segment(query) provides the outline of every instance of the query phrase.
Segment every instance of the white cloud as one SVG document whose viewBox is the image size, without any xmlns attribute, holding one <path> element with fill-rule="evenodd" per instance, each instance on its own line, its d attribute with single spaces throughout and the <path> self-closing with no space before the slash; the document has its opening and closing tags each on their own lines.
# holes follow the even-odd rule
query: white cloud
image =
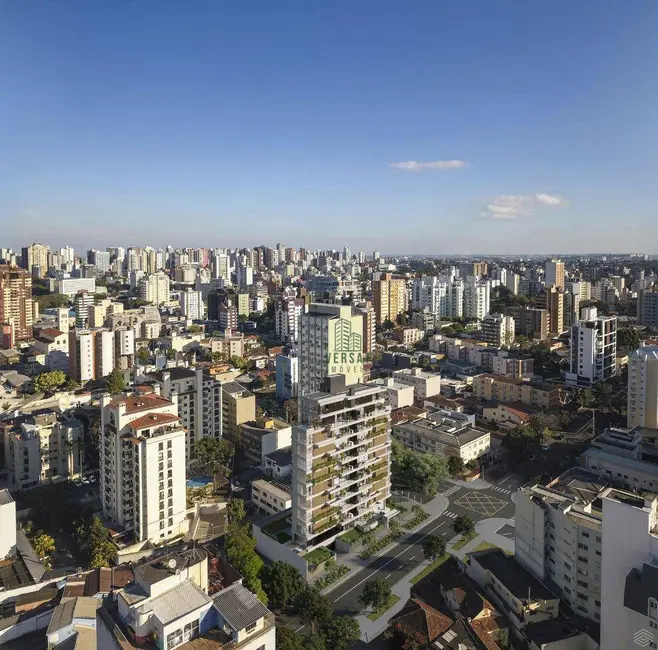
<svg viewBox="0 0 658 650">
<path fill-rule="evenodd" d="M 562 198 L 544 193 L 538 193 L 533 195 L 500 195 L 493 198 L 485 207 L 482 213 L 482 216 L 495 219 L 506 219 L 510 220 L 519 218 L 532 216 L 537 208 L 541 206 L 546 206 L 553 207 L 567 204 Z"/>
<path fill-rule="evenodd" d="M 427 170 L 438 170 L 457 169 L 465 167 L 465 161 L 459 160 L 441 160 L 437 161 L 428 161 L 426 162 L 410 161 L 390 163 L 390 167 L 396 169 L 413 172 L 419 172 Z"/>
</svg>

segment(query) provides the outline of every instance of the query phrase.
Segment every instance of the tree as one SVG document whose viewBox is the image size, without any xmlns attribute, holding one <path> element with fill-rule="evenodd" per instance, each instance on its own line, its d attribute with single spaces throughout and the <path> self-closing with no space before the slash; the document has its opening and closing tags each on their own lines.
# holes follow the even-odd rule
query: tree
<svg viewBox="0 0 658 650">
<path fill-rule="evenodd" d="M 416 451 L 406 448 L 396 441 L 392 442 L 392 461 L 391 465 L 392 481 L 396 487 L 429 495 L 436 494 L 441 482 L 448 478 L 449 474 L 445 457 Z"/>
<path fill-rule="evenodd" d="M 458 456 L 450 456 L 448 459 L 448 469 L 449 473 L 453 476 L 457 475 L 462 474 L 464 468 L 464 464 L 462 458 Z"/>
<path fill-rule="evenodd" d="M 145 366 L 149 361 L 150 355 L 148 348 L 144 347 L 143 347 L 138 350 L 137 355 L 138 362 Z"/>
<path fill-rule="evenodd" d="M 34 379 L 34 390 L 39 393 L 46 392 L 51 392 L 64 385 L 67 379 L 66 374 L 62 371 L 56 370 L 58 371 L 43 372 Z"/>
<path fill-rule="evenodd" d="M 117 553 L 116 548 L 110 539 L 108 530 L 98 517 L 94 517 L 79 524 L 75 531 L 77 540 L 81 550 L 86 551 L 89 557 L 91 568 L 97 568 L 106 567 L 114 563 L 117 557 Z"/>
<path fill-rule="evenodd" d="M 310 635 L 305 638 L 303 644 L 303 650 L 326 650 L 327 648 L 324 637 L 319 635 Z"/>
<path fill-rule="evenodd" d="M 423 553 L 426 559 L 432 562 L 445 554 L 446 550 L 446 541 L 442 536 L 438 535 L 437 536 L 429 535 L 426 539 L 422 546 Z"/>
<path fill-rule="evenodd" d="M 348 650 L 360 637 L 360 629 L 358 621 L 354 617 L 348 616 L 338 616 L 333 618 L 323 627 L 323 634 L 327 650 Z"/>
<path fill-rule="evenodd" d="M 226 506 L 229 526 L 233 526 L 234 527 L 240 525 L 246 516 L 246 513 L 244 503 L 241 499 L 233 498 L 228 501 Z"/>
<path fill-rule="evenodd" d="M 228 466 L 235 452 L 234 446 L 227 440 L 223 439 L 219 440 L 215 438 L 205 437 L 198 441 L 194 447 L 194 456 L 197 461 L 203 465 L 210 465 L 214 473 L 218 471 L 223 467 L 229 470 Z"/>
<path fill-rule="evenodd" d="M 640 346 L 641 337 L 637 329 L 630 327 L 622 327 L 617 330 L 617 346 L 619 350 L 636 349 Z"/>
<path fill-rule="evenodd" d="M 42 559 L 55 551 L 55 543 L 53 538 L 49 535 L 44 533 L 39 533 L 32 541 L 32 545 L 37 555 Z"/>
<path fill-rule="evenodd" d="M 80 384 L 74 379 L 70 377 L 69 377 L 66 382 L 63 388 L 67 391 L 74 391 L 79 389 L 80 388 Z"/>
<path fill-rule="evenodd" d="M 461 515 L 454 519 L 452 526 L 455 533 L 463 535 L 467 535 L 471 534 L 474 530 L 474 522 L 469 516 Z"/>
<path fill-rule="evenodd" d="M 261 576 L 261 583 L 268 597 L 270 603 L 281 608 L 285 607 L 291 604 L 304 587 L 305 583 L 301 574 L 297 568 L 287 562 L 281 561 L 277 561 L 263 569 Z"/>
<path fill-rule="evenodd" d="M 65 307 L 69 305 L 70 301 L 68 296 L 64 294 L 49 294 L 45 295 L 36 296 L 35 299 L 38 302 L 40 311 L 44 311 L 45 309 Z"/>
<path fill-rule="evenodd" d="M 199 325 L 193 324 L 186 329 L 190 333 L 199 333 L 203 332 L 203 327 Z"/>
<path fill-rule="evenodd" d="M 523 335 L 520 335 L 515 338 L 515 342 L 521 350 L 525 349 L 529 346 L 530 342 L 530 341 L 527 337 Z"/>
<path fill-rule="evenodd" d="M 267 597 L 258 578 L 264 564 L 260 556 L 255 552 L 256 540 L 251 534 L 246 526 L 238 526 L 229 531 L 226 537 L 226 547 L 227 557 L 232 566 L 243 576 L 245 586 L 257 595 L 263 603 L 267 604 Z"/>
<path fill-rule="evenodd" d="M 125 378 L 123 374 L 119 370 L 115 368 L 109 374 L 106 379 L 107 387 L 108 392 L 112 395 L 117 395 L 121 393 L 125 390 L 126 386 Z"/>
<path fill-rule="evenodd" d="M 249 360 L 239 356 L 234 356 L 229 357 L 229 363 L 235 368 L 242 370 L 247 370 L 251 366 L 251 362 Z"/>
<path fill-rule="evenodd" d="M 276 627 L 276 646 L 277 650 L 303 650 L 302 637 L 298 636 L 292 629 L 284 627 Z"/>
<path fill-rule="evenodd" d="M 301 622 L 310 627 L 313 635 L 317 634 L 319 629 L 329 622 L 333 615 L 333 608 L 328 598 L 324 596 L 314 587 L 306 586 L 297 596 L 294 601 L 294 606 L 298 610 Z"/>
<path fill-rule="evenodd" d="M 384 579 L 374 578 L 366 582 L 358 601 L 366 607 L 371 607 L 375 612 L 385 608 L 391 595 L 391 587 Z"/>
</svg>

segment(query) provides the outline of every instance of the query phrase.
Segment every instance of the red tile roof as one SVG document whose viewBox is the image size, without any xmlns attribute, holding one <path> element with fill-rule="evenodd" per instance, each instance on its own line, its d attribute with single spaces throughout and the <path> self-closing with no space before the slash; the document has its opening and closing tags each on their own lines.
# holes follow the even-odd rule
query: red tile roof
<svg viewBox="0 0 658 650">
<path fill-rule="evenodd" d="M 54 338 L 60 336 L 65 333 L 55 328 L 46 328 L 40 330 L 40 335 L 43 336 L 48 336 Z"/>
<path fill-rule="evenodd" d="M 142 394 L 138 395 L 133 395 L 125 398 L 126 413 L 133 413 L 145 410 L 149 410 L 166 406 L 171 404 L 171 402 L 165 398 L 154 394 Z"/>
<path fill-rule="evenodd" d="M 453 624 L 452 620 L 437 610 L 418 599 L 410 599 L 406 604 L 399 614 L 391 618 L 390 623 L 393 627 L 400 627 L 406 632 L 413 635 L 419 634 L 423 637 L 425 644 L 430 644 L 440 635 L 447 631 Z"/>
<path fill-rule="evenodd" d="M 178 421 L 179 417 L 171 414 L 151 413 L 135 419 L 127 425 L 132 429 L 135 430 L 143 429 L 148 427 L 157 426 Z"/>
</svg>

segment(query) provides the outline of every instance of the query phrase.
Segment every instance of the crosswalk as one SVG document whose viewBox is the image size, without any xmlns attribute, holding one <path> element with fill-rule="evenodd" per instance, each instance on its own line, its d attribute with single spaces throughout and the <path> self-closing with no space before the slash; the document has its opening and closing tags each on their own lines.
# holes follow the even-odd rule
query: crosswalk
<svg viewBox="0 0 658 650">
<path fill-rule="evenodd" d="M 443 494 L 445 496 L 449 496 L 455 493 L 461 489 L 459 485 L 453 485 L 453 486 L 444 491 Z"/>
<path fill-rule="evenodd" d="M 497 486 L 492 486 L 491 488 L 492 490 L 506 494 L 511 494 L 512 492 L 511 490 Z"/>
<path fill-rule="evenodd" d="M 453 519 L 457 518 L 458 516 L 457 514 L 452 512 L 447 511 L 443 513 L 443 516 Z"/>
</svg>

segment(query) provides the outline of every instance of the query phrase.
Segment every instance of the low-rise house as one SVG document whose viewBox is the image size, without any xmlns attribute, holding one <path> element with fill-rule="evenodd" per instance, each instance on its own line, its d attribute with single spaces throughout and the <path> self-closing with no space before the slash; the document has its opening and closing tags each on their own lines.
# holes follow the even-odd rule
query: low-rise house
<svg viewBox="0 0 658 650">
<path fill-rule="evenodd" d="M 534 383 L 491 374 L 483 374 L 473 378 L 473 396 L 489 401 L 506 402 L 517 402 L 546 409 L 551 408 L 559 408 L 562 403 L 561 388 L 553 384 L 543 383 Z"/>
<path fill-rule="evenodd" d="M 416 450 L 441 456 L 452 456 L 461 458 L 464 463 L 476 460 L 487 455 L 490 450 L 490 433 L 475 426 L 475 417 L 456 412 L 442 411 L 429 412 L 427 417 L 408 422 L 393 424 L 392 433 L 393 438 L 408 447 Z"/>
<path fill-rule="evenodd" d="M 512 557 L 507 555 L 501 549 L 491 549 L 473 553 L 468 556 L 466 562 L 466 574 L 473 579 L 484 592 L 485 596 L 504 612 L 515 627 L 520 630 L 530 623 L 539 622 L 557 617 L 559 613 L 559 598 L 554 594 Z"/>
<path fill-rule="evenodd" d="M 251 487 L 252 500 L 255 506 L 269 515 L 276 514 L 292 507 L 292 490 L 290 478 L 286 479 L 272 480 L 259 479 L 252 482 Z"/>
<path fill-rule="evenodd" d="M 422 371 L 420 368 L 411 368 L 395 371 L 393 375 L 394 380 L 398 383 L 413 386 L 414 390 L 415 399 L 421 402 L 431 396 L 440 394 L 441 384 L 441 376 L 438 374 L 434 374 Z"/>
<path fill-rule="evenodd" d="M 241 425 L 241 447 L 248 459 L 259 465 L 263 462 L 265 455 L 292 446 L 292 426 L 286 422 L 273 418 L 262 418 L 258 420 L 246 422 Z"/>
<path fill-rule="evenodd" d="M 50 371 L 60 370 L 68 373 L 69 369 L 69 334 L 53 328 L 44 328 L 39 330 L 35 337 L 34 348 L 45 357 L 45 366 Z"/>
<path fill-rule="evenodd" d="M 412 345 L 422 340 L 424 335 L 423 331 L 414 327 L 397 327 L 393 329 L 392 334 L 395 340 L 404 345 Z"/>
<path fill-rule="evenodd" d="M 270 453 L 265 455 L 263 459 L 262 469 L 265 474 L 276 479 L 284 478 L 290 476 L 292 472 L 292 447 L 288 447 Z"/>
<path fill-rule="evenodd" d="M 493 423 L 505 428 L 518 428 L 524 426 L 536 413 L 536 411 L 521 404 L 500 403 L 483 407 L 482 416 L 485 421 Z"/>
<path fill-rule="evenodd" d="M 376 385 L 385 387 L 387 391 L 390 405 L 393 410 L 413 406 L 414 400 L 414 387 L 410 385 L 398 382 L 393 378 L 383 378 L 373 380 L 367 383 L 372 385 Z"/>
<path fill-rule="evenodd" d="M 92 597 L 77 597 L 64 600 L 55 608 L 46 633 L 49 649 L 54 648 L 71 649 L 96 648 L 96 613 L 101 604 L 100 600 Z"/>
</svg>

